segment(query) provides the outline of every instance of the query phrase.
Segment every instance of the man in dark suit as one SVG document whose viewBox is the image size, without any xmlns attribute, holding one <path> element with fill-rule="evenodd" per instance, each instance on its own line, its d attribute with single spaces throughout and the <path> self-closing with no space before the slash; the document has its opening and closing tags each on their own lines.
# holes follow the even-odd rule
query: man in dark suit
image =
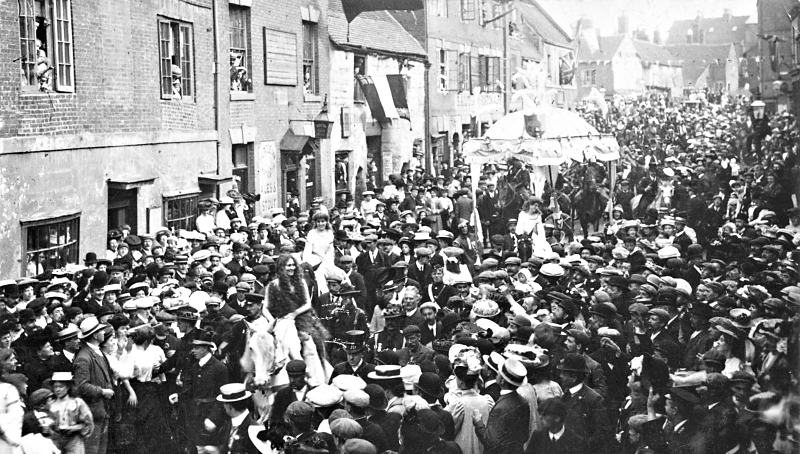
<svg viewBox="0 0 800 454">
<path fill-rule="evenodd" d="M 271 426 L 282 421 L 286 410 L 291 403 L 297 401 L 305 401 L 305 397 L 310 388 L 306 381 L 306 364 L 301 360 L 292 360 L 287 363 L 285 368 L 290 380 L 289 386 L 282 389 L 275 394 L 275 399 L 270 414 L 269 419 Z"/>
<path fill-rule="evenodd" d="M 228 418 L 219 430 L 224 440 L 222 453 L 231 454 L 258 454 L 257 450 L 249 437 L 248 430 L 251 425 L 257 425 L 249 411 L 252 393 L 246 390 L 244 384 L 238 383 L 232 383 L 222 386 L 216 400 L 221 403 Z"/>
<path fill-rule="evenodd" d="M 344 349 L 347 356 L 346 361 L 336 364 L 331 375 L 331 382 L 337 375 L 356 375 L 366 381 L 370 372 L 374 371 L 376 365 L 365 362 L 364 355 L 366 348 L 367 333 L 362 330 L 352 330 L 345 333 L 345 341 Z"/>
<path fill-rule="evenodd" d="M 73 370 L 73 363 L 77 354 L 81 347 L 81 343 L 78 337 L 80 330 L 73 325 L 67 327 L 56 334 L 55 340 L 61 347 L 61 351 L 53 356 L 50 361 L 51 365 L 51 369 L 55 372 L 65 372 Z"/>
<path fill-rule="evenodd" d="M 419 284 L 419 288 L 421 289 L 432 283 L 432 268 L 430 264 L 430 260 L 432 252 L 430 248 L 424 247 L 415 248 L 415 262 L 408 264 L 407 277 L 415 281 Z"/>
<path fill-rule="evenodd" d="M 338 262 L 338 267 L 344 271 L 347 278 L 352 286 L 360 291 L 360 293 L 355 299 L 357 306 L 363 310 L 365 310 L 365 302 L 367 293 L 363 275 L 354 269 L 354 259 L 349 255 L 343 255 Z"/>
<path fill-rule="evenodd" d="M 357 270 L 364 278 L 366 290 L 366 299 L 364 309 L 370 318 L 377 302 L 377 289 L 380 284 L 378 277 L 384 268 L 390 265 L 387 256 L 378 250 L 376 245 L 377 235 L 367 235 L 362 243 L 364 247 L 364 252 L 357 257 L 355 261 Z"/>
<path fill-rule="evenodd" d="M 530 407 L 527 401 L 517 392 L 517 388 L 522 385 L 527 373 L 525 366 L 518 360 L 512 357 L 504 361 L 499 370 L 497 381 L 501 388 L 501 393 L 500 397 L 490 413 L 485 424 L 478 413 L 473 413 L 473 422 L 476 434 L 484 447 L 484 454 L 511 454 L 522 453 L 529 435 Z"/>
<path fill-rule="evenodd" d="M 370 383 L 363 389 L 369 397 L 368 419 L 376 424 L 380 426 L 386 436 L 388 449 L 395 451 L 399 451 L 399 442 L 398 435 L 402 420 L 402 415 L 395 412 L 387 412 L 388 399 L 384 390 L 380 385 L 374 383 Z"/>
<path fill-rule="evenodd" d="M 232 259 L 224 265 L 230 272 L 230 274 L 239 277 L 246 272 L 250 272 L 253 270 L 248 265 L 246 256 L 250 249 L 250 247 L 245 244 L 237 242 L 234 242 L 232 246 Z"/>
<path fill-rule="evenodd" d="M 648 311 L 649 337 L 654 350 L 660 351 L 662 355 L 666 359 L 669 366 L 676 368 L 680 360 L 679 356 L 680 350 L 677 340 L 667 328 L 666 325 L 670 318 L 669 312 L 665 309 L 659 308 L 653 308 Z"/>
<path fill-rule="evenodd" d="M 714 338 L 709 327 L 709 320 L 712 315 L 712 308 L 707 304 L 698 302 L 693 303 L 689 313 L 692 332 L 687 340 L 682 358 L 681 366 L 689 370 L 701 370 L 701 365 L 700 356 L 707 351 L 713 346 Z"/>
<path fill-rule="evenodd" d="M 228 383 L 228 369 L 224 364 L 212 355 L 212 351 L 217 347 L 214 341 L 214 333 L 209 331 L 201 331 L 191 343 L 191 351 L 194 361 L 181 372 L 182 385 L 181 389 L 176 397 L 184 412 L 185 418 L 184 425 L 189 444 L 196 446 L 221 445 L 225 438 L 218 430 L 225 422 L 224 412 L 220 403 L 216 400 L 220 387 Z"/>
<path fill-rule="evenodd" d="M 444 429 L 442 436 L 443 440 L 453 441 L 455 437 L 455 427 L 453 417 L 451 413 L 443 409 L 439 400 L 443 394 L 441 379 L 436 372 L 424 372 L 419 378 L 418 382 L 415 386 L 417 392 L 428 404 L 431 410 L 434 411 L 441 422 Z"/>
<path fill-rule="evenodd" d="M 610 441 L 611 428 L 602 396 L 592 389 L 584 384 L 587 372 L 584 357 L 578 354 L 567 354 L 558 366 L 559 376 L 559 381 L 564 391 L 562 400 L 566 407 L 566 415 L 563 423 L 568 429 L 587 442 L 587 452 L 604 452 Z"/>
<path fill-rule="evenodd" d="M 83 345 L 76 355 L 73 363 L 74 371 L 74 382 L 78 395 L 86 402 L 90 409 L 94 420 L 94 430 L 85 440 L 86 452 L 101 454 L 105 454 L 107 449 L 109 420 L 108 409 L 108 400 L 114 396 L 113 385 L 113 377 L 108 360 L 100 349 L 100 345 L 105 339 L 105 329 L 108 325 L 103 325 L 94 317 L 88 317 L 81 322 L 79 338 L 83 341 Z"/>
<path fill-rule="evenodd" d="M 544 428 L 534 431 L 529 441 L 525 454 L 580 454 L 587 452 L 584 440 L 564 425 L 567 409 L 564 403 L 558 398 L 550 398 L 540 404 L 538 410 L 541 415 Z"/>
</svg>

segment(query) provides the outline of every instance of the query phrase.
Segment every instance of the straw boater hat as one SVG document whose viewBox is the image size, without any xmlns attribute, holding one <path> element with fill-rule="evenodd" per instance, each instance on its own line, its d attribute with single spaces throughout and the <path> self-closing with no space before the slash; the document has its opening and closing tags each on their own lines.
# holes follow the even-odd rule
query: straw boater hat
<svg viewBox="0 0 800 454">
<path fill-rule="evenodd" d="M 252 397 L 252 393 L 246 390 L 245 384 L 240 383 L 230 383 L 220 387 L 220 393 L 216 398 L 217 402 L 228 403 L 237 402 L 245 400 Z"/>
<path fill-rule="evenodd" d="M 100 323 L 98 319 L 94 316 L 90 316 L 83 320 L 80 324 L 80 333 L 78 334 L 78 338 L 83 340 L 88 338 L 100 331 L 104 329 L 107 325 Z"/>
</svg>

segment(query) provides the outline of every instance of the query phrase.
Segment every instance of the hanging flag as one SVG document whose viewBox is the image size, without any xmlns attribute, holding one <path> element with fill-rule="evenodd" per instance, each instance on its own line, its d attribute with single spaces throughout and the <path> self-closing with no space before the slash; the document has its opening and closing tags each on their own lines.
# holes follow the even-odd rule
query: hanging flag
<svg viewBox="0 0 800 454">
<path fill-rule="evenodd" d="M 368 11 L 403 10 L 420 10 L 424 8 L 423 0 L 341 0 L 347 21 L 352 22 L 360 13 Z"/>
</svg>

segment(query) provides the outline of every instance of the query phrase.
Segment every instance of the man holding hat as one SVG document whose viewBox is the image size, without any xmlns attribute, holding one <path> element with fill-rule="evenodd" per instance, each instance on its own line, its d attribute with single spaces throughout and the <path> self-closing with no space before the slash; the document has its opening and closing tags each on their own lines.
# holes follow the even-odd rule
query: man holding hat
<svg viewBox="0 0 800 454">
<path fill-rule="evenodd" d="M 105 329 L 107 325 L 101 324 L 96 317 L 88 317 L 81 322 L 78 337 L 82 342 L 82 346 L 76 355 L 73 363 L 75 388 L 78 394 L 88 405 L 92 414 L 95 428 L 85 440 L 85 451 L 91 453 L 105 454 L 107 449 L 109 420 L 109 401 L 114 395 L 113 386 L 113 375 L 108 362 L 100 348 L 101 343 L 105 340 Z"/>
</svg>

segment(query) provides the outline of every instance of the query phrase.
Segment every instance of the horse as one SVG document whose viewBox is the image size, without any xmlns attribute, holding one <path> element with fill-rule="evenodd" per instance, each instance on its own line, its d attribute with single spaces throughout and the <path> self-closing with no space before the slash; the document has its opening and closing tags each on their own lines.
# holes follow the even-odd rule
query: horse
<svg viewBox="0 0 800 454">
<path fill-rule="evenodd" d="M 506 220 L 516 218 L 521 210 L 524 200 L 522 192 L 526 188 L 521 188 L 506 175 L 498 179 L 497 184 L 498 203 L 500 207 L 502 219 Z"/>
<path fill-rule="evenodd" d="M 599 223 L 609 198 L 608 194 L 600 187 L 594 179 L 589 177 L 584 179 L 581 189 L 574 195 L 574 207 L 583 232 L 584 238 L 589 235 L 589 224 L 592 224 L 595 231 L 599 229 Z"/>
</svg>

